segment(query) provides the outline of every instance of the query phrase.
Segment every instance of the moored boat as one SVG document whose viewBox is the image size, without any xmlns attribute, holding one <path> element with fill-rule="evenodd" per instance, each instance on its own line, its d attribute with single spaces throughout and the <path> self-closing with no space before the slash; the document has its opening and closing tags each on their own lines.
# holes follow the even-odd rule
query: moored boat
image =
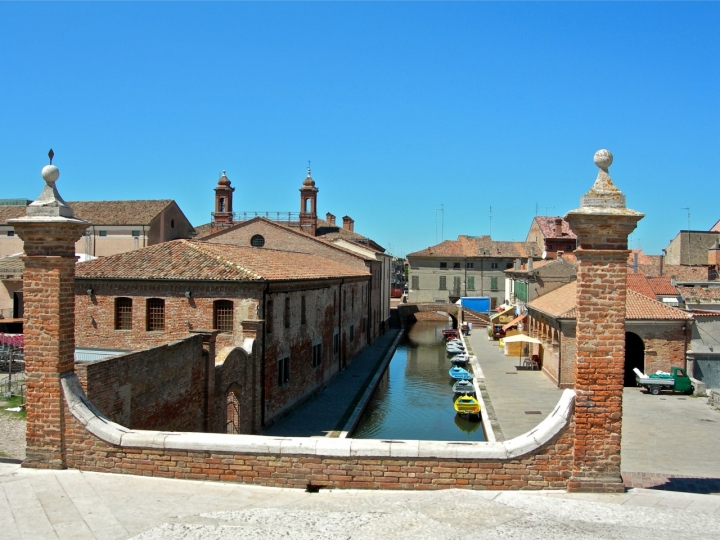
<svg viewBox="0 0 720 540">
<path fill-rule="evenodd" d="M 453 366 L 449 371 L 450 376 L 454 379 L 459 380 L 472 380 L 472 375 L 466 370 L 457 366 Z"/>
<path fill-rule="evenodd" d="M 464 395 L 457 398 L 454 402 L 454 408 L 457 413 L 463 415 L 465 414 L 470 415 L 476 415 L 480 413 L 480 406 L 478 401 L 474 396 Z"/>
<path fill-rule="evenodd" d="M 473 384 L 467 380 L 459 380 L 453 384 L 453 392 L 457 394 L 464 394 L 475 393 L 475 389 Z"/>
<path fill-rule="evenodd" d="M 466 354 L 457 354 L 451 358 L 450 361 L 453 365 L 460 366 L 465 366 L 468 364 L 469 358 Z"/>
</svg>

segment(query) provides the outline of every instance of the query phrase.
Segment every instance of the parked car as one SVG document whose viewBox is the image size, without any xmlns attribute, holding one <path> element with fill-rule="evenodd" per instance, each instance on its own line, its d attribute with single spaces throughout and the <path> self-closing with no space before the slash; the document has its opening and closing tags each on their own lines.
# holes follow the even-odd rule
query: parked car
<svg viewBox="0 0 720 540">
<path fill-rule="evenodd" d="M 403 296 L 403 292 L 402 289 L 397 288 L 393 288 L 392 290 L 391 288 L 391 298 L 400 298 Z"/>
</svg>

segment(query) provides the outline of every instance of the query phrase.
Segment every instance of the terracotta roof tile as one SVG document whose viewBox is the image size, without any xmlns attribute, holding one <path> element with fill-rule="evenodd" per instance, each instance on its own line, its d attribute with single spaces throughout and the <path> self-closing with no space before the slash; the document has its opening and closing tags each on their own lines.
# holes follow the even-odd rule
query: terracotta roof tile
<svg viewBox="0 0 720 540">
<path fill-rule="evenodd" d="M 720 286 L 707 287 L 697 286 L 687 286 L 679 285 L 676 287 L 686 302 L 716 302 L 720 300 Z"/>
<path fill-rule="evenodd" d="M 174 201 L 169 200 L 136 200 L 114 201 L 71 201 L 66 203 L 72 208 L 75 217 L 99 225 L 149 225 L 152 220 Z M 0 206 L 0 223 L 4 224 L 7 220 L 24 216 L 26 211 L 26 206 Z"/>
<path fill-rule="evenodd" d="M 562 219 L 562 216 L 535 216 L 534 220 L 537 224 L 545 238 L 560 238 L 555 236 L 555 219 Z M 575 233 L 570 228 L 568 223 L 563 218 L 562 222 L 562 238 L 567 239 L 576 239 L 577 237 Z"/>
<path fill-rule="evenodd" d="M 626 306 L 626 319 L 635 320 L 691 320 L 693 316 L 682 310 L 670 306 L 628 288 Z M 529 303 L 528 307 L 557 318 L 576 318 L 576 282 L 572 282 Z"/>
<path fill-rule="evenodd" d="M 488 236 L 474 237 L 462 235 L 456 240 L 446 240 L 434 246 L 429 247 L 423 250 L 408 254 L 407 257 L 418 256 L 472 257 L 476 258 L 482 256 L 487 257 L 510 258 L 526 258 L 537 246 L 533 243 L 498 241 L 494 241 Z"/>
<path fill-rule="evenodd" d="M 176 240 L 133 251 L 103 258 L 78 265 L 76 273 L 77 278 L 181 280 L 214 281 L 258 281 L 263 280 L 276 281 L 363 276 L 369 273 L 332 261 L 312 255 L 250 247 L 243 247 L 186 240 Z"/>
<path fill-rule="evenodd" d="M 659 276 L 657 277 L 647 277 L 647 280 L 655 295 L 680 295 L 678 290 L 672 283 L 672 279 L 668 276 Z"/>
<path fill-rule="evenodd" d="M 656 299 L 656 296 L 645 275 L 640 273 L 629 273 L 627 276 L 627 285 L 628 289 L 632 290 L 649 298 Z"/>
</svg>

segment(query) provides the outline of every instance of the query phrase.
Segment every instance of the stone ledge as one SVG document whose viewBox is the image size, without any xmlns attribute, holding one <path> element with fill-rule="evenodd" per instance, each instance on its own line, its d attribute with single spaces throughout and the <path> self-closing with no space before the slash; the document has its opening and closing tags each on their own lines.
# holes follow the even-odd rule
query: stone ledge
<svg viewBox="0 0 720 540">
<path fill-rule="evenodd" d="M 301 455 L 325 457 L 388 457 L 503 460 L 514 459 L 533 453 L 549 442 L 567 426 L 572 416 L 576 392 L 569 389 L 565 390 L 553 411 L 532 430 L 511 440 L 500 442 L 453 442 L 437 441 L 352 439 L 284 437 L 206 433 L 167 432 L 143 430 L 131 430 L 111 421 L 94 408 L 85 395 L 76 374 L 65 375 L 61 380 L 64 395 L 70 412 L 91 434 L 110 444 L 124 448 L 139 448 L 234 453 Z"/>
</svg>

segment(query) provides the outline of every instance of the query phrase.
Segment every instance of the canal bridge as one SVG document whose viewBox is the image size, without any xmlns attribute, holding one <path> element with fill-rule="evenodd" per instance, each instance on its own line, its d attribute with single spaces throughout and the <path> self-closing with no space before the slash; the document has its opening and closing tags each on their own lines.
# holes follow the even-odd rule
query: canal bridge
<svg viewBox="0 0 720 540">
<path fill-rule="evenodd" d="M 426 302 L 424 303 L 403 303 L 398 306 L 399 317 L 403 326 L 407 324 L 415 321 L 415 314 L 421 312 L 434 312 L 448 315 L 453 321 L 453 327 L 457 329 L 460 306 L 454 303 L 448 302 Z M 490 324 L 489 317 L 485 314 L 466 308 L 462 308 L 463 313 L 462 318 L 463 321 L 472 322 L 474 326 L 484 326 Z"/>
</svg>

